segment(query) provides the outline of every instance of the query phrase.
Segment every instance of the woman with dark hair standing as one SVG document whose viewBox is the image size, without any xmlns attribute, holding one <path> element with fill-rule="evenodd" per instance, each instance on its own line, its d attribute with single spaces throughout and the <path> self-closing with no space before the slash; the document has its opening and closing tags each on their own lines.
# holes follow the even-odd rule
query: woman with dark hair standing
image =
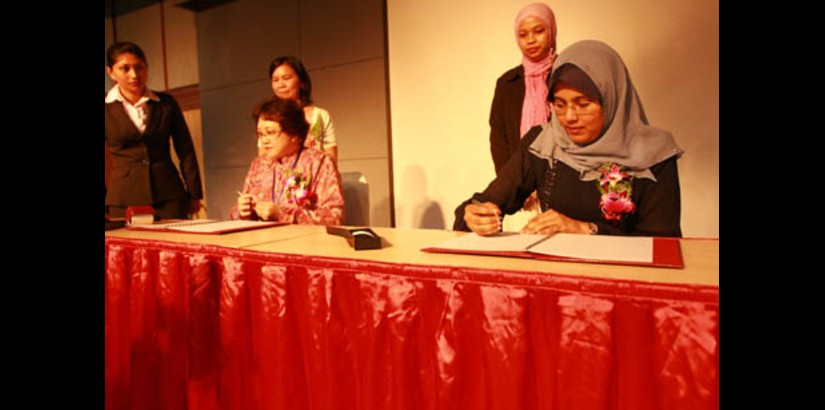
<svg viewBox="0 0 825 410">
<path fill-rule="evenodd" d="M 333 161 L 337 164 L 337 145 L 334 126 L 328 111 L 313 104 L 312 95 L 312 82 L 306 69 L 299 59 L 293 56 L 280 56 L 273 60 L 269 68 L 269 76 L 273 92 L 276 97 L 296 101 L 303 110 L 310 127 L 305 143 L 307 147 L 315 148 L 327 153 L 332 157 Z"/>
<path fill-rule="evenodd" d="M 122 218 L 127 207 L 135 205 L 152 205 L 156 217 L 186 219 L 188 214 L 196 213 L 201 208 L 202 184 L 193 142 L 179 105 L 170 95 L 147 88 L 148 66 L 144 53 L 138 45 L 130 42 L 116 42 L 107 49 L 106 72 L 116 84 L 105 96 L 105 141 L 109 146 L 114 162 L 105 201 L 110 216 Z M 172 161 L 169 146 L 170 137 L 180 164 L 180 173 Z"/>
</svg>

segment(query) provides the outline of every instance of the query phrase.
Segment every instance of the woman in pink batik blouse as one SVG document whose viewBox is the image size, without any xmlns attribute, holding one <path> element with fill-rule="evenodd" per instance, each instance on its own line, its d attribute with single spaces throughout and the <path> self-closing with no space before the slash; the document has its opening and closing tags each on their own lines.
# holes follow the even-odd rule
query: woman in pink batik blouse
<svg viewBox="0 0 825 410">
<path fill-rule="evenodd" d="M 257 126 L 257 137 L 263 153 L 253 160 L 245 179 L 243 188 L 230 215 L 231 219 L 248 219 L 285 222 L 295 224 L 338 225 L 343 222 L 344 204 L 340 175 L 334 160 L 329 154 L 317 149 L 303 146 L 309 126 L 302 110 L 295 101 L 272 98 L 258 104 L 253 113 Z"/>
</svg>

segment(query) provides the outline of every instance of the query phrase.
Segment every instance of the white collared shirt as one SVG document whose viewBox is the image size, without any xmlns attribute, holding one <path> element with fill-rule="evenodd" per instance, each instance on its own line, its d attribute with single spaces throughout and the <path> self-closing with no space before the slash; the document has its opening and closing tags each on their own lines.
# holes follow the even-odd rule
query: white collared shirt
<svg viewBox="0 0 825 410">
<path fill-rule="evenodd" d="M 133 105 L 125 99 L 119 91 L 119 87 L 116 85 L 110 89 L 105 98 L 105 103 L 111 103 L 118 101 L 122 103 L 130 119 L 142 134 L 145 130 L 146 126 L 146 121 L 148 117 L 148 108 L 145 104 L 150 100 L 158 102 L 161 101 L 156 94 L 147 87 L 144 92 L 144 95 L 139 99 L 137 103 Z"/>
</svg>

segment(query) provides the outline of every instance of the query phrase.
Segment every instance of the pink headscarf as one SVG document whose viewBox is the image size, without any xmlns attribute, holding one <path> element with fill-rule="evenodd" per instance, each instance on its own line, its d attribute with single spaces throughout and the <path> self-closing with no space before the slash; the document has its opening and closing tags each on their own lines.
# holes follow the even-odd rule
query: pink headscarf
<svg viewBox="0 0 825 410">
<path fill-rule="evenodd" d="M 546 79 L 553 66 L 556 55 L 556 25 L 554 15 L 550 7 L 543 3 L 532 3 L 522 9 L 516 17 L 515 24 L 516 39 L 518 40 L 518 34 L 519 26 L 526 17 L 535 17 L 543 21 L 549 30 L 550 40 L 550 50 L 549 55 L 536 63 L 525 56 L 522 61 L 525 78 L 525 90 L 520 127 L 520 137 L 523 137 L 526 132 L 535 125 L 547 123 L 546 99 L 548 94 Z"/>
</svg>

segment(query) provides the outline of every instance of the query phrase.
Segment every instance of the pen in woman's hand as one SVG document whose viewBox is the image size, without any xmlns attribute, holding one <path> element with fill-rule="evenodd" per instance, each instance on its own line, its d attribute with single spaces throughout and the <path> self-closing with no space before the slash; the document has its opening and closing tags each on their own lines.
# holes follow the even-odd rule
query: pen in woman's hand
<svg viewBox="0 0 825 410">
<path fill-rule="evenodd" d="M 496 206 L 496 211 L 495 213 L 498 218 L 498 231 L 501 232 L 503 231 L 503 216 L 501 213 L 500 209 Z M 474 198 L 471 201 L 472 204 L 477 205 L 481 205 L 485 204 Z"/>
<path fill-rule="evenodd" d="M 479 205 L 483 206 L 485 204 L 480 201 L 476 199 L 472 199 L 471 202 L 471 203 L 475 205 Z M 500 212 L 500 208 L 499 210 L 497 206 L 496 209 L 497 213 L 499 217 L 500 219 L 501 217 Z"/>
</svg>

